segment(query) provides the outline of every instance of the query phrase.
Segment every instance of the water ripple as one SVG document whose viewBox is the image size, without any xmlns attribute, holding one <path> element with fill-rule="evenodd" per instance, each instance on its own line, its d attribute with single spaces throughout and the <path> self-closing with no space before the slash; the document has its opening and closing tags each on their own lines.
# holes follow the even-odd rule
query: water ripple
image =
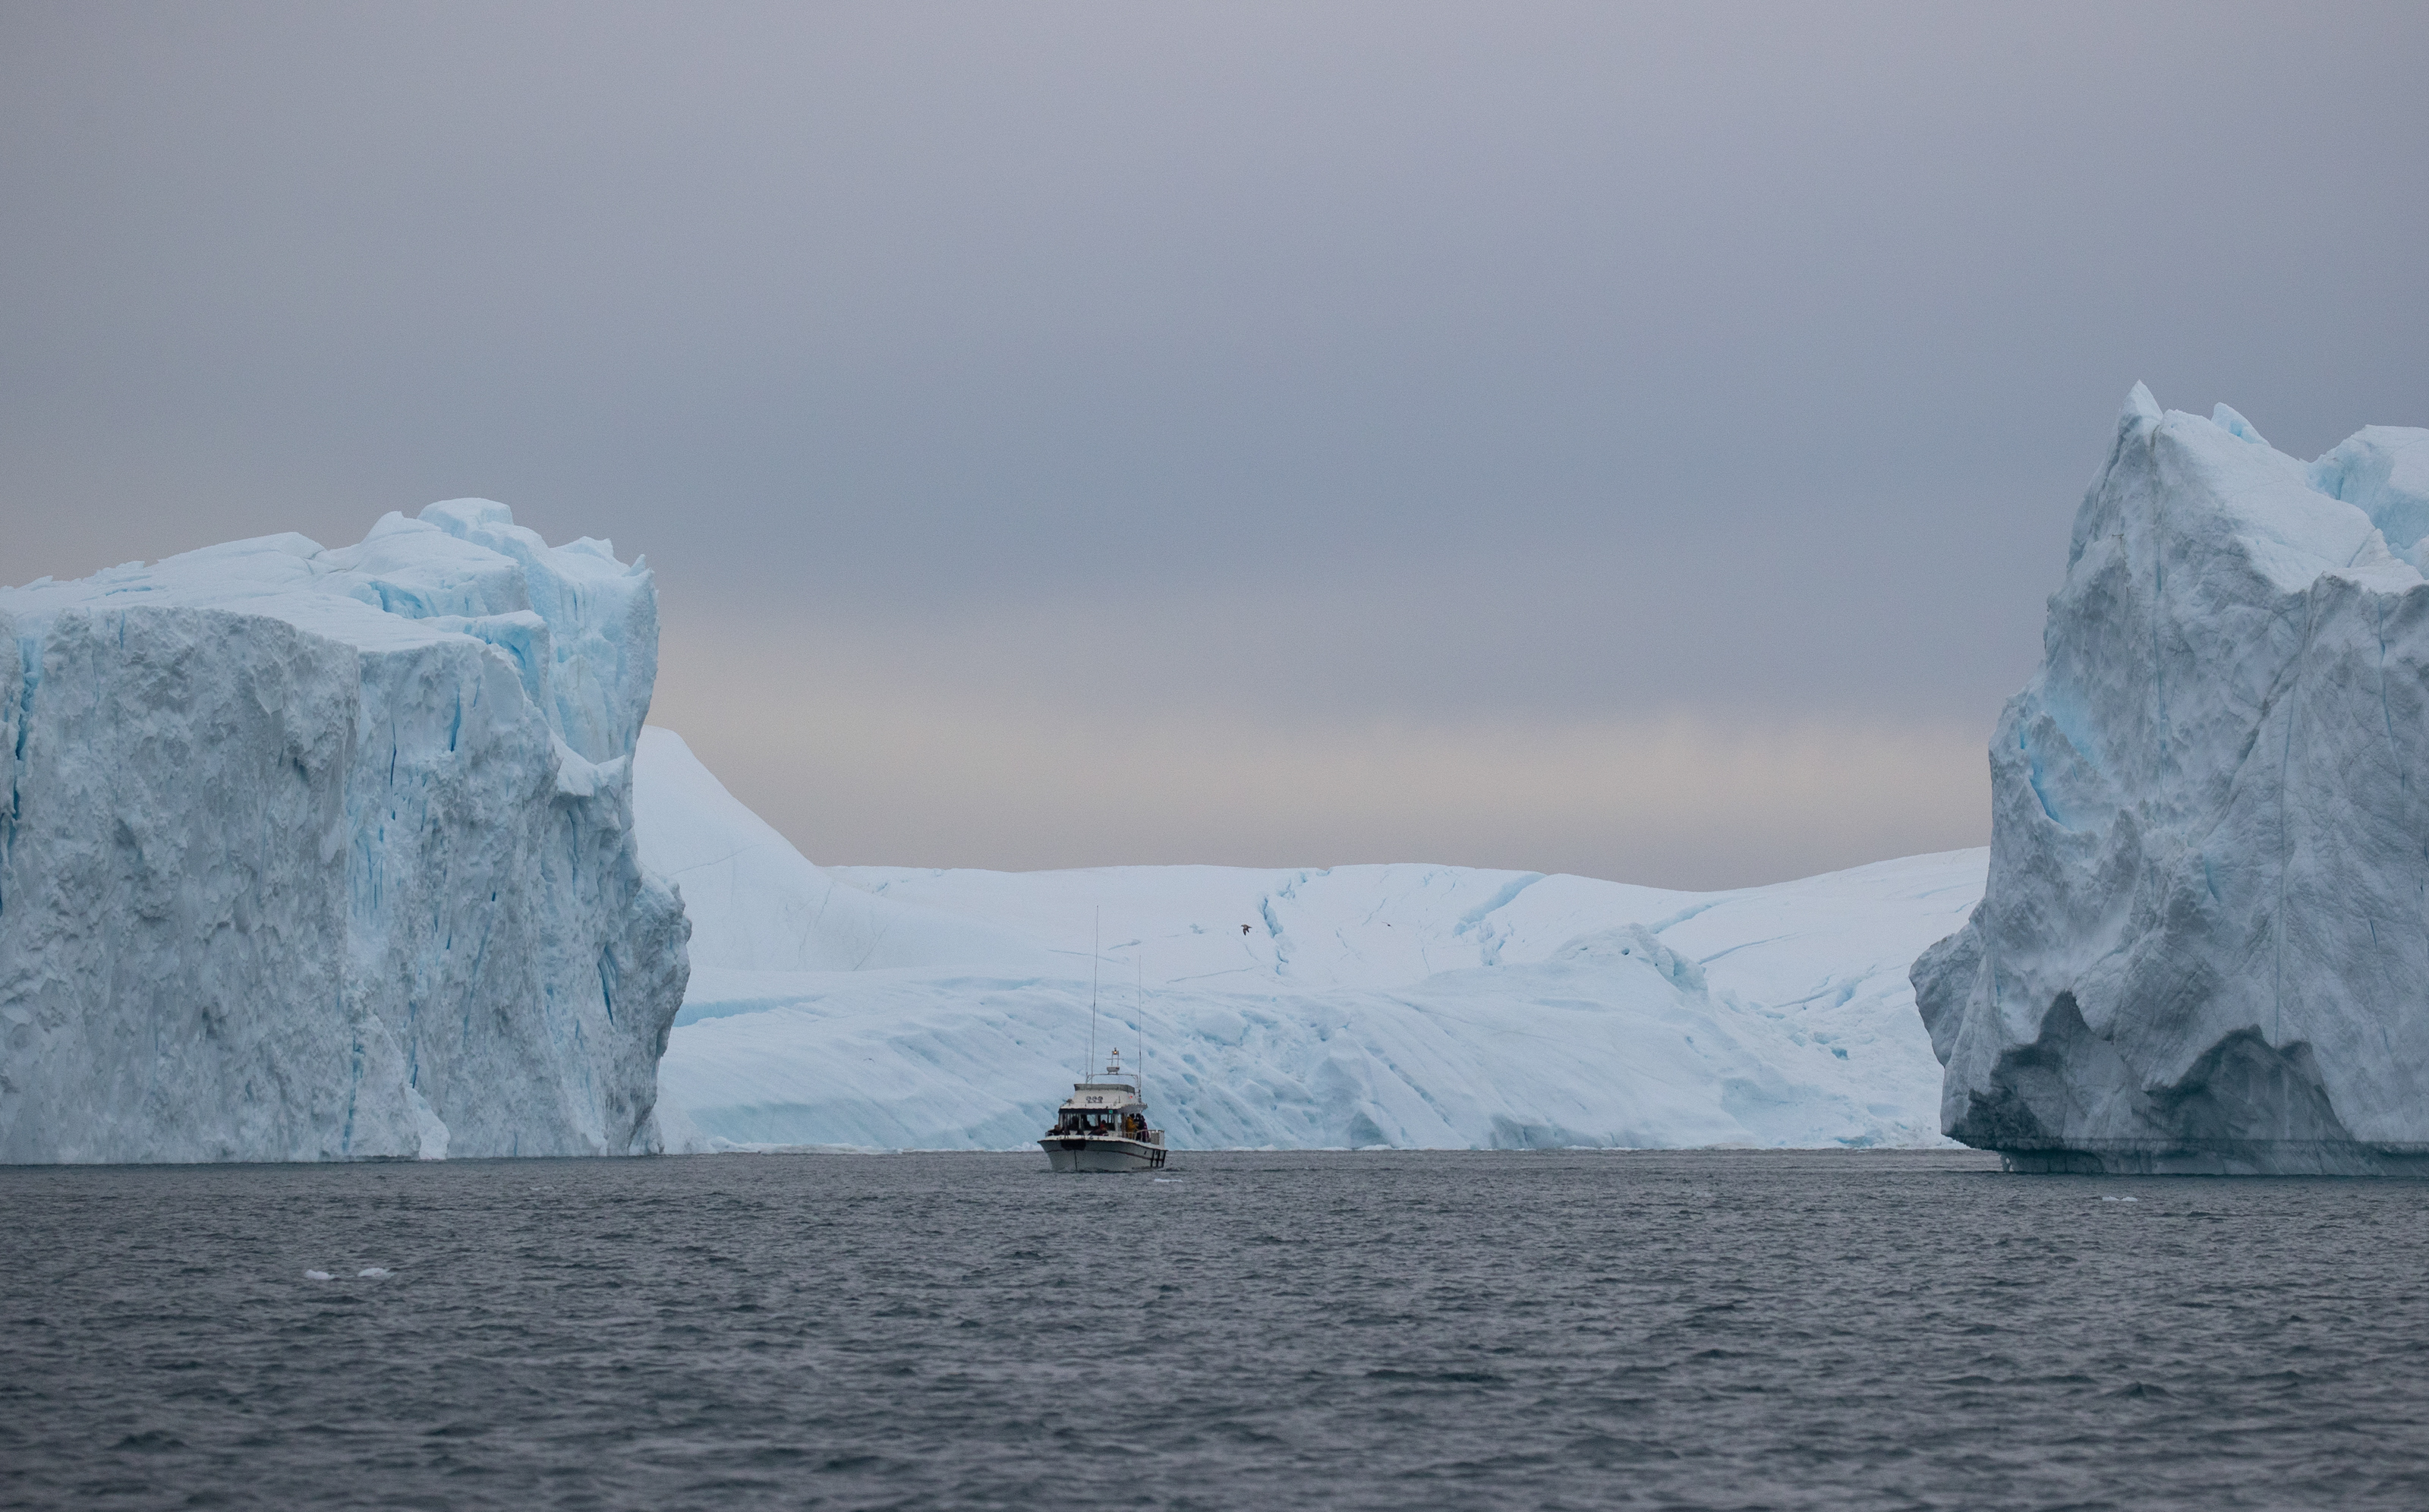
<svg viewBox="0 0 2429 1512">
<path fill-rule="evenodd" d="M 1406 1507 L 2411 1507 L 2429 1504 L 2429 1292 L 2416 1279 L 2429 1239 L 2429 1183 L 2007 1178 L 1973 1157 L 1924 1155 L 1511 1153 L 1177 1157 L 1171 1180 L 1051 1177 L 1029 1157 L 768 1157 L 375 1166 L 0 1170 L 0 1505 L 843 1506 Z"/>
</svg>

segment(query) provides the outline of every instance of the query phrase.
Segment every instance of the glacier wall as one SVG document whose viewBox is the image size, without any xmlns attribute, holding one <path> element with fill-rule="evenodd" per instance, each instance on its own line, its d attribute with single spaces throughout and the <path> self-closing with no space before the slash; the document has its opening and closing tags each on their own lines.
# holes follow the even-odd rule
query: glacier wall
<svg viewBox="0 0 2429 1512">
<path fill-rule="evenodd" d="M 1915 858 L 1774 887 L 1694 895 L 1566 876 L 1416 864 L 1321 869 L 1147 866 L 1026 874 L 816 866 L 725 791 L 674 733 L 651 728 L 636 751 L 636 818 L 649 863 L 677 880 L 693 926 L 693 977 L 660 1073 L 669 1137 L 692 1147 L 1031 1148 L 1085 1061 L 1095 996 L 1097 1044 L 1144 1065 L 1153 1115 L 1178 1147 L 1862 1146 L 1935 1143 L 1940 1068 L 1915 1011 L 1906 972 L 1917 950 L 1956 926 L 1980 896 L 1983 851 Z"/>
<path fill-rule="evenodd" d="M 264 1160 L 636 1153 L 655 1148 L 655 1064 L 685 989 L 686 924 L 671 888 L 643 873 L 631 822 L 631 759 L 655 676 L 656 609 L 650 574 L 596 540 L 552 548 L 493 501 L 456 501 L 383 518 L 360 545 L 329 551 L 297 534 L 265 537 L 0 594 L 0 1161 Z"/>
<path fill-rule="evenodd" d="M 2429 1162 L 2429 591 L 2421 570 L 2429 535 L 2429 431 L 2371 426 L 2309 465 L 2280 453 L 2224 405 L 2210 419 L 2161 410 L 2138 385 L 2075 520 L 2065 583 L 2050 601 L 2041 671 L 2004 710 L 1991 747 L 1995 827 L 1985 896 L 1966 927 L 1915 962 L 1917 1003 L 1943 1066 L 1942 1128 L 2021 1169 L 2131 1172 L 2419 1174 Z"/>
</svg>

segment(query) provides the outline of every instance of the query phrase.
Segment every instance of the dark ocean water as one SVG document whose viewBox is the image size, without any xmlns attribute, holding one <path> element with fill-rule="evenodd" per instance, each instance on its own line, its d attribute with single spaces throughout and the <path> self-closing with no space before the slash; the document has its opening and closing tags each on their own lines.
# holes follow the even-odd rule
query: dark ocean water
<svg viewBox="0 0 2429 1512">
<path fill-rule="evenodd" d="M 1181 1155 L 1165 1176 L 1049 1176 L 1040 1156 L 752 1157 L 361 1166 L 0 1170 L 0 1504 L 22 1505 L 1345 1507 L 2429 1507 L 2429 1182 L 2009 1177 L 1975 1156 L 1892 1154 L 1373 1154 Z"/>
</svg>

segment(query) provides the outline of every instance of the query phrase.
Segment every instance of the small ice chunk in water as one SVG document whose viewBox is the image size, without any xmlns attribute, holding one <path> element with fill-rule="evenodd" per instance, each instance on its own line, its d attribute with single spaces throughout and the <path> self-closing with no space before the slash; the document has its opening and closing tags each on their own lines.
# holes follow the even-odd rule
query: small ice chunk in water
<svg viewBox="0 0 2429 1512">
<path fill-rule="evenodd" d="M 2106 1203 L 2134 1203 L 2139 1202 L 2139 1198 L 2134 1196 L 2103 1196 L 2100 1200 Z"/>
<path fill-rule="evenodd" d="M 304 1272 L 305 1278 L 313 1281 L 326 1281 L 332 1279 L 331 1273 L 315 1269 L 308 1269 Z"/>
<path fill-rule="evenodd" d="M 393 1273 L 384 1267 L 372 1266 L 364 1268 L 358 1272 L 358 1278 L 378 1279 L 389 1278 Z"/>
</svg>

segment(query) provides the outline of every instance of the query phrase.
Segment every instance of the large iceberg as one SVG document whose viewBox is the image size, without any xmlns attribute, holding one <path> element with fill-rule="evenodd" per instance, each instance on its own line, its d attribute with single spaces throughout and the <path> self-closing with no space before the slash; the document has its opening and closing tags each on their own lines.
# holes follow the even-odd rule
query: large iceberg
<svg viewBox="0 0 2429 1512">
<path fill-rule="evenodd" d="M 1769 888 L 1692 895 L 1578 878 L 1428 865 L 1353 865 L 1324 870 L 1161 866 L 1020 874 L 816 866 L 730 796 L 671 731 L 645 730 L 636 759 L 636 818 L 649 863 L 677 881 L 693 923 L 691 985 L 660 1073 L 670 1126 L 703 1147 L 1009 1148 L 1033 1141 L 1086 1060 L 1093 1023 L 1098 1056 L 1116 1047 L 1146 1071 L 1149 1102 L 1175 1144 L 1189 1147 L 1866 1145 L 1932 1143 L 1939 1072 L 1905 976 L 1914 952 L 1956 925 L 1980 896 L 1983 851 L 1921 857 Z"/>
<path fill-rule="evenodd" d="M 292 534 L 0 592 L 0 1160 L 177 1161 L 635 1153 L 655 1148 L 655 1066 L 684 990 L 686 921 L 671 890 L 642 872 L 631 822 L 631 755 L 652 698 L 657 615 L 650 574 L 593 539 L 552 549 L 496 502 L 463 500 L 383 518 L 360 545 L 331 551 Z"/>
<path fill-rule="evenodd" d="M 2077 513 L 2065 583 L 2050 601 L 2041 670 L 2006 708 L 1992 740 L 1993 838 L 1986 896 L 1967 926 L 1915 963 L 1917 1001 L 1942 1062 L 1944 1131 L 2025 1169 L 2127 1172 L 2383 1173 L 2429 1164 L 2429 430 L 2369 427 L 2309 465 L 2279 452 L 2223 404 L 2211 419 L 2160 409 L 2139 385 L 2121 417 L 2107 461 Z"/>
</svg>

